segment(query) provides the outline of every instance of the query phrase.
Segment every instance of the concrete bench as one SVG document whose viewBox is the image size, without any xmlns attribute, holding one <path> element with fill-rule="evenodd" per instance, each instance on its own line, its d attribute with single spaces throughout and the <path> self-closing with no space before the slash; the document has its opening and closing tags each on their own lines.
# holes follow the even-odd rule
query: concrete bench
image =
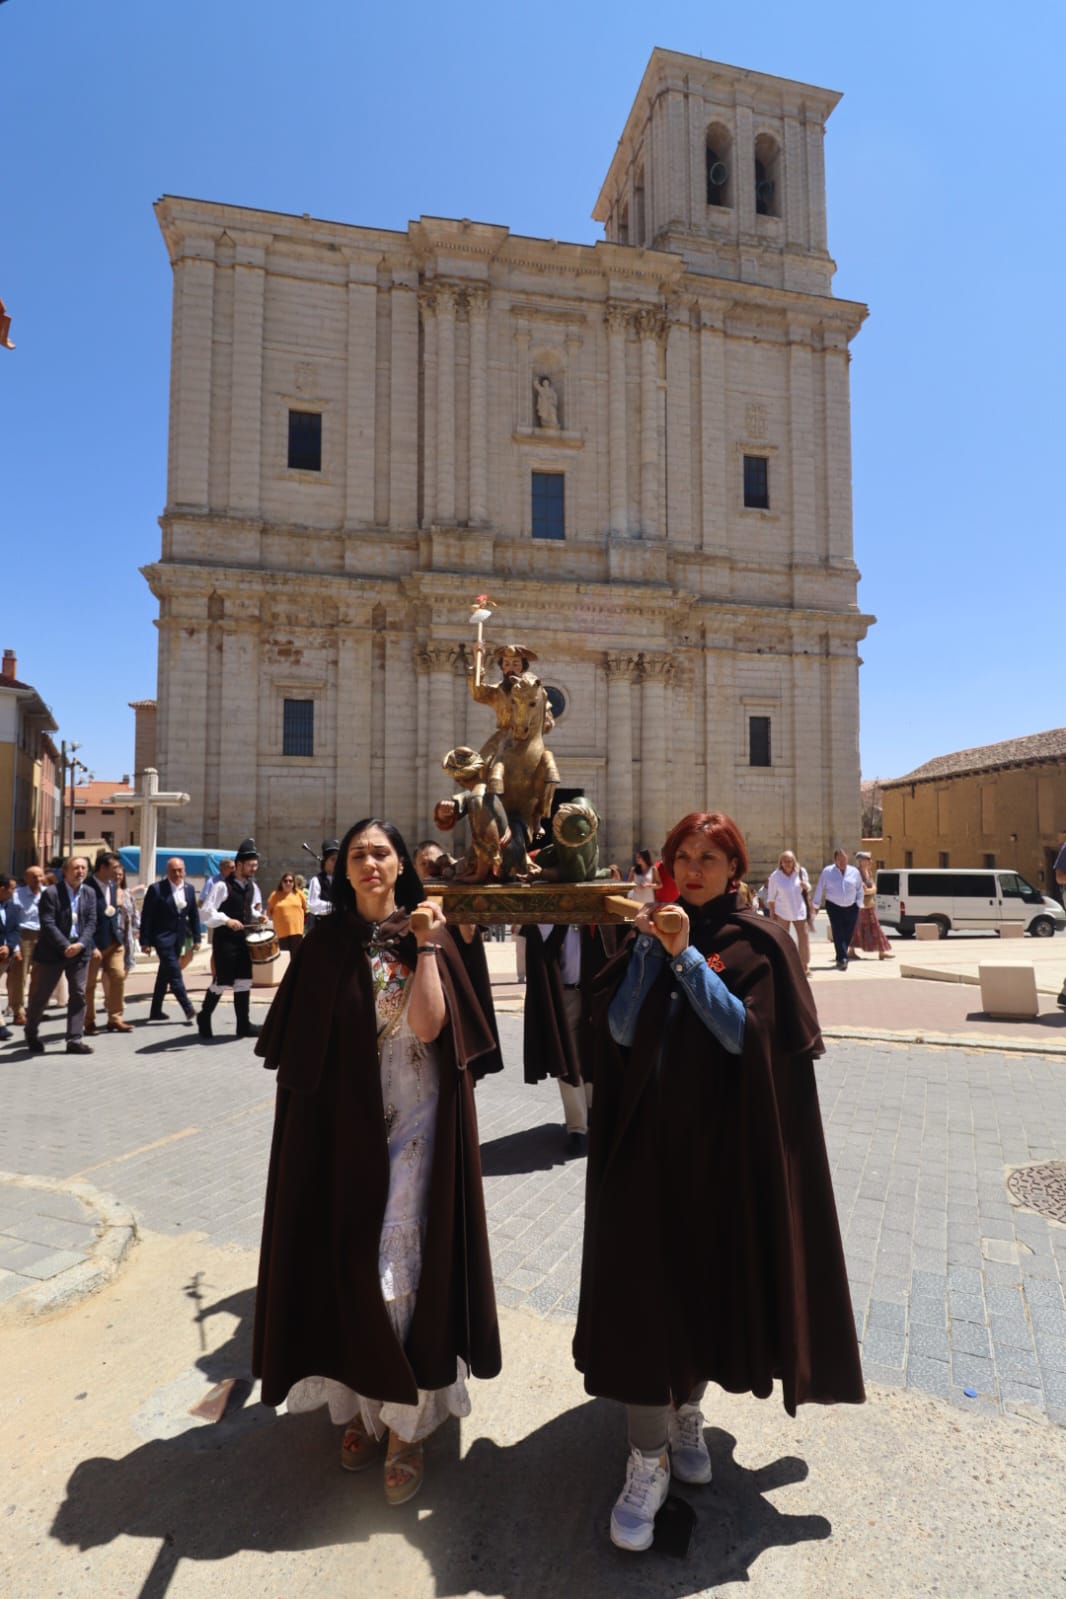
<svg viewBox="0 0 1066 1599">
<path fill-rule="evenodd" d="M 1006 1019 L 1031 1019 L 1040 1014 L 1034 965 L 1028 963 L 999 961 L 979 963 L 979 975 L 982 1009 L 988 1016 Z"/>
</svg>

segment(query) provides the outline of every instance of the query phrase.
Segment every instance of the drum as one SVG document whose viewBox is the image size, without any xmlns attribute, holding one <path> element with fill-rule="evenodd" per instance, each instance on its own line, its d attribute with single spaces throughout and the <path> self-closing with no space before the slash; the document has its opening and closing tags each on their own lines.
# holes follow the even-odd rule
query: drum
<svg viewBox="0 0 1066 1599">
<path fill-rule="evenodd" d="M 279 954 L 279 944 L 275 932 L 270 928 L 254 928 L 248 930 L 245 935 L 251 961 L 255 964 L 272 962 Z"/>
</svg>

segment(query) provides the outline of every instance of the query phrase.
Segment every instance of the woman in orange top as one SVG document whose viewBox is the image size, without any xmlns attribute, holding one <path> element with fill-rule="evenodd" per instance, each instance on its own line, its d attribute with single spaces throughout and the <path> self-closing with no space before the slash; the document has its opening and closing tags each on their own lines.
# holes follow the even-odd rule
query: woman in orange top
<svg viewBox="0 0 1066 1599">
<path fill-rule="evenodd" d="M 267 908 L 282 950 L 294 951 L 303 942 L 306 907 L 306 901 L 297 888 L 294 873 L 287 873 L 282 876 L 276 889 L 269 897 Z"/>
</svg>

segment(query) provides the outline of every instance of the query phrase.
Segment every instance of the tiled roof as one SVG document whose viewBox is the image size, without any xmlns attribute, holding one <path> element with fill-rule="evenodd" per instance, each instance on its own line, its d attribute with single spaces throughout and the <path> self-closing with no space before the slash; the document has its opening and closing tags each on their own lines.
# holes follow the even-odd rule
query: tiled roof
<svg viewBox="0 0 1066 1599">
<path fill-rule="evenodd" d="M 118 781 L 96 780 L 86 785 L 76 785 L 74 791 L 74 803 L 78 806 L 99 806 L 106 805 L 112 795 L 123 794 L 134 795 L 135 789 Z"/>
<path fill-rule="evenodd" d="M 1066 758 L 1066 727 L 1043 732 L 937 757 L 899 778 L 882 781 L 883 788 L 940 778 L 994 770 L 1027 763 Z"/>
</svg>

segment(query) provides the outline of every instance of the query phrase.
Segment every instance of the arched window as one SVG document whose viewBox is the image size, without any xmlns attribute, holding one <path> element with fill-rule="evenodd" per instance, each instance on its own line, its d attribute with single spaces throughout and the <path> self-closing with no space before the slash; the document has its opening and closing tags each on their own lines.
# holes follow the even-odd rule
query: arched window
<svg viewBox="0 0 1066 1599">
<path fill-rule="evenodd" d="M 779 145 L 771 136 L 765 133 L 757 136 L 755 143 L 754 178 L 755 196 L 755 207 L 757 215 L 780 216 Z"/>
<path fill-rule="evenodd" d="M 732 139 L 728 129 L 720 123 L 712 123 L 708 129 L 706 140 L 706 199 L 708 206 L 721 207 L 731 207 L 733 203 L 732 171 Z"/>
</svg>

